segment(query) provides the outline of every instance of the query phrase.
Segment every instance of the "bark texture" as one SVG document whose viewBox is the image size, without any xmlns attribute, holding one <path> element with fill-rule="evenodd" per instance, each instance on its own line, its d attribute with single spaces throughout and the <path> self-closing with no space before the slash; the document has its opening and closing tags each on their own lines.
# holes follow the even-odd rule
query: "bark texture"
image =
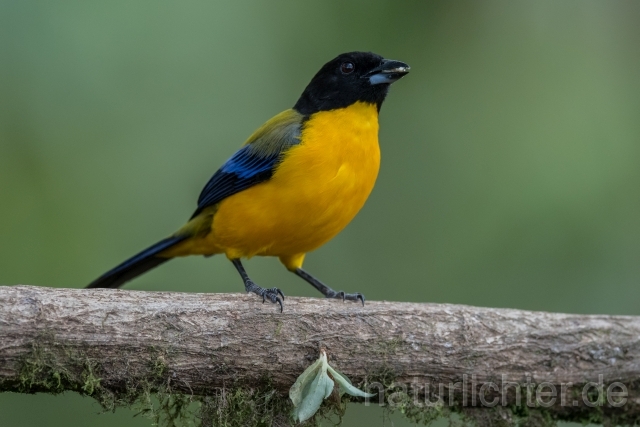
<svg viewBox="0 0 640 427">
<path fill-rule="evenodd" d="M 116 392 L 142 380 L 169 385 L 173 392 L 205 396 L 222 387 L 257 387 L 267 381 L 283 397 L 300 373 L 316 359 L 321 348 L 327 349 L 331 365 L 359 384 L 377 382 L 388 392 L 388 402 L 407 397 L 432 401 L 440 383 L 439 395 L 459 411 L 489 411 L 477 399 L 480 387 L 490 381 L 500 386 L 507 382 L 521 384 L 526 395 L 526 383 L 545 384 L 556 388 L 557 398 L 548 408 L 549 395 L 533 406 L 555 419 L 627 424 L 637 423 L 640 417 L 640 318 L 627 316 L 577 315 L 451 305 L 367 301 L 366 305 L 313 298 L 286 298 L 283 314 L 273 304 L 262 304 L 255 296 L 240 294 L 193 294 L 99 289 L 86 290 L 17 286 L 0 288 L 0 391 L 47 392 L 68 389 L 91 394 L 96 387 Z M 605 390 L 616 381 L 627 389 L 626 403 L 616 408 L 597 392 L 600 383 Z M 589 381 L 595 383 L 589 392 L 589 400 L 602 403 L 593 407 L 579 395 Z M 506 405 L 517 405 L 516 385 L 505 394 Z M 488 401 L 500 395 L 495 388 L 487 388 L 484 397 Z"/>
</svg>

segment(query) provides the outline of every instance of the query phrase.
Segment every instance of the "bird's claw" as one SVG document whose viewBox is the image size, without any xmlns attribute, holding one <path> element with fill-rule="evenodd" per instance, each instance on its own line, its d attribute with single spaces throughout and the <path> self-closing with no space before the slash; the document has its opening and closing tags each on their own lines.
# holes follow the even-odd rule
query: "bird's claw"
<svg viewBox="0 0 640 427">
<path fill-rule="evenodd" d="M 365 296 L 358 292 L 354 293 L 346 293 L 343 291 L 337 291 L 339 292 L 334 292 L 330 294 L 326 295 L 326 298 L 341 299 L 343 300 L 343 302 L 347 300 L 352 301 L 361 301 L 363 306 L 364 306 L 365 300 Z"/>
<path fill-rule="evenodd" d="M 247 292 L 252 292 L 263 298 L 263 304 L 267 299 L 273 303 L 278 303 L 280 306 L 280 311 L 283 312 L 283 301 L 285 297 L 283 293 L 280 289 L 276 288 L 272 288 L 266 289 L 261 287 L 250 281 L 245 284 L 245 288 Z"/>
<path fill-rule="evenodd" d="M 278 288 L 274 287 L 275 288 L 268 289 L 268 291 L 274 292 L 280 295 L 283 302 L 285 299 L 285 297 L 282 291 Z"/>
</svg>

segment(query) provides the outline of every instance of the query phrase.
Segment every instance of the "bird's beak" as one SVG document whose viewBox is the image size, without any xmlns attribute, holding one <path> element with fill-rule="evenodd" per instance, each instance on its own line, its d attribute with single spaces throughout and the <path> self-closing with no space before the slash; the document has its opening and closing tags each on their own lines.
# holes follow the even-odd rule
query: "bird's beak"
<svg viewBox="0 0 640 427">
<path fill-rule="evenodd" d="M 409 65 L 400 61 L 392 60 L 388 60 L 384 59 L 380 65 L 362 76 L 362 78 L 368 78 L 371 85 L 384 84 L 390 84 L 398 80 L 408 73 L 410 69 Z"/>
</svg>

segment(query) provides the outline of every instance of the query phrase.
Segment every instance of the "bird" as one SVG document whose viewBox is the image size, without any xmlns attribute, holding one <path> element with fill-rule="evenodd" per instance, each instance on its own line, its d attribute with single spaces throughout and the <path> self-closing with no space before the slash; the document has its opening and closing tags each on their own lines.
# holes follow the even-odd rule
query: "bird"
<svg viewBox="0 0 640 427">
<path fill-rule="evenodd" d="M 115 288 L 175 257 L 224 254 L 238 271 L 246 291 L 278 305 L 281 313 L 285 296 L 279 288 L 262 288 L 250 278 L 240 260 L 257 256 L 276 256 L 286 268 L 316 288 L 324 297 L 364 303 L 365 299 L 361 292 L 348 293 L 333 290 L 302 268 L 306 254 L 320 247 L 340 232 L 355 216 L 362 207 L 374 187 L 380 166 L 379 127 L 378 116 L 391 84 L 405 76 L 411 68 L 406 63 L 384 58 L 376 53 L 355 51 L 341 54 L 322 66 L 306 87 L 293 107 L 276 115 L 257 129 L 246 141 L 213 175 L 200 193 L 195 211 L 186 224 L 177 231 L 108 271 L 89 284 L 86 288 Z"/>
</svg>

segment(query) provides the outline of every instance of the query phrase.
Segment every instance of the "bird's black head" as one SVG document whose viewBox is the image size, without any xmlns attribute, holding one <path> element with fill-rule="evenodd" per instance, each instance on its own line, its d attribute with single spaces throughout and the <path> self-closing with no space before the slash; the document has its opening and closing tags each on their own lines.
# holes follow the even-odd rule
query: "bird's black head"
<svg viewBox="0 0 640 427">
<path fill-rule="evenodd" d="M 342 54 L 324 65 L 311 81 L 293 108 L 305 116 L 316 112 L 344 108 L 358 101 L 375 104 L 379 109 L 387 94 L 390 84 L 401 78 L 409 72 L 409 66 L 403 62 L 385 59 L 377 54 L 366 52 L 352 52 Z"/>
</svg>

